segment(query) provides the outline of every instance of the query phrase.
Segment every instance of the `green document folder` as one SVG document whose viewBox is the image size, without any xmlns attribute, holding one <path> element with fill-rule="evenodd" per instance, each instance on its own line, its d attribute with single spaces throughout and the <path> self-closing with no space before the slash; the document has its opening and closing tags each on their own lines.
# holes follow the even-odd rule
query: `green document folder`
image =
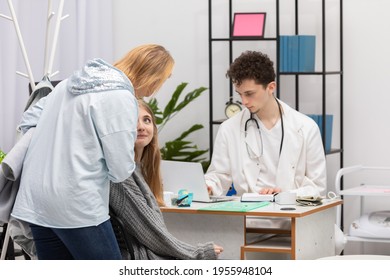
<svg viewBox="0 0 390 280">
<path fill-rule="evenodd" d="M 222 211 L 241 212 L 245 212 L 258 208 L 268 205 L 271 202 L 248 202 L 248 203 L 237 201 L 227 201 L 229 202 L 224 202 L 214 203 L 206 207 L 198 209 L 200 210 L 209 211 Z"/>
</svg>

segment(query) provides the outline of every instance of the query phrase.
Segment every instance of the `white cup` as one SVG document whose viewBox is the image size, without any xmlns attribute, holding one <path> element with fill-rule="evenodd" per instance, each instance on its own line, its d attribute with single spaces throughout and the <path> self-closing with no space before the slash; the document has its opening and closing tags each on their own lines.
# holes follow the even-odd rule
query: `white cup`
<svg viewBox="0 0 390 280">
<path fill-rule="evenodd" d="M 280 205 L 292 205 L 296 204 L 296 193 L 288 192 L 280 192 L 282 193 L 278 193 L 275 197 L 275 202 Z"/>
<path fill-rule="evenodd" d="M 167 207 L 171 207 L 172 205 L 172 198 L 174 194 L 175 193 L 168 191 L 164 191 L 163 193 L 163 197 L 165 204 Z"/>
</svg>

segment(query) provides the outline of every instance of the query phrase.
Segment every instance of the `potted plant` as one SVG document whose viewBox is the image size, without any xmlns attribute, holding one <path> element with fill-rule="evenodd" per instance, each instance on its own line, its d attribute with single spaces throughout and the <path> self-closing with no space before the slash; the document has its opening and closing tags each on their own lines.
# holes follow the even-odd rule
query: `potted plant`
<svg viewBox="0 0 390 280">
<path fill-rule="evenodd" d="M 204 156 L 208 151 L 208 149 L 204 150 L 199 149 L 196 144 L 186 139 L 190 134 L 203 128 L 203 125 L 199 124 L 193 124 L 190 128 L 183 132 L 177 137 L 171 141 L 167 141 L 160 149 L 162 157 L 165 160 L 187 161 L 192 162 L 201 162 L 204 169 L 208 168 L 209 162 Z M 183 109 L 202 94 L 207 88 L 203 87 L 196 88 L 185 95 L 183 100 L 179 101 L 182 94 L 188 83 L 183 82 L 176 88 L 165 108 L 161 109 L 159 108 L 157 99 L 153 98 L 148 103 L 154 113 L 158 127 L 159 134 L 168 123 Z"/>
</svg>

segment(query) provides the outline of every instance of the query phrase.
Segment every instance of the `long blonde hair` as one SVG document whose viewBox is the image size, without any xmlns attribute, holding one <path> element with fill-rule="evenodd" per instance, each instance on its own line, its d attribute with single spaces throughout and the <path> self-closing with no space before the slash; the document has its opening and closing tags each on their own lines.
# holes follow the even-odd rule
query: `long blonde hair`
<svg viewBox="0 0 390 280">
<path fill-rule="evenodd" d="M 168 51 L 162 46 L 155 44 L 145 44 L 137 47 L 128 52 L 125 56 L 114 64 L 114 66 L 123 72 L 127 76 L 134 86 L 136 97 L 141 98 L 144 96 L 138 96 L 137 92 L 141 90 L 147 92 L 151 95 L 158 91 L 163 84 L 171 74 L 174 64 L 174 60 Z"/>
<path fill-rule="evenodd" d="M 142 100 L 138 100 L 139 106 L 147 111 L 151 116 L 154 130 L 152 140 L 148 145 L 144 147 L 140 162 L 141 166 L 141 172 L 149 186 L 157 201 L 160 207 L 165 205 L 163 198 L 163 189 L 160 171 L 161 155 L 158 140 L 158 131 L 155 117 L 150 107 Z M 138 157 L 137 153 L 135 149 L 135 158 L 139 158 Z"/>
</svg>

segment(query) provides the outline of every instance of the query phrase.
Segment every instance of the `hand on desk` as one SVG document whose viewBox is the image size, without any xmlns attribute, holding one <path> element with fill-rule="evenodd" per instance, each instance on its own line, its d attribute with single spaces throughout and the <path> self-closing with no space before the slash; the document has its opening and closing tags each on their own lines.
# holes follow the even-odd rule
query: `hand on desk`
<svg viewBox="0 0 390 280">
<path fill-rule="evenodd" d="M 262 190 L 258 193 L 263 194 L 268 194 L 279 193 L 281 192 L 281 188 L 276 187 L 274 188 L 262 188 Z"/>
<path fill-rule="evenodd" d="M 214 245 L 214 250 L 217 256 L 219 256 L 219 254 L 223 252 L 223 247 L 222 247 L 218 245 Z"/>
</svg>

